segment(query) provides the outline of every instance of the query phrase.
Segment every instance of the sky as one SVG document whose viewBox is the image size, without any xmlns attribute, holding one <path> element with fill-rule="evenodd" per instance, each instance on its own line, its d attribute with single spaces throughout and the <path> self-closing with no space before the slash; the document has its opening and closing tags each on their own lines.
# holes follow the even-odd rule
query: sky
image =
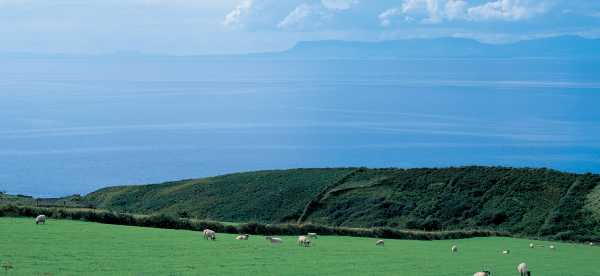
<svg viewBox="0 0 600 276">
<path fill-rule="evenodd" d="M 329 39 L 371 41 L 410 38 L 451 37 L 466 37 L 492 43 L 502 43 L 532 38 L 571 34 L 595 38 L 600 36 L 600 1 L 574 0 L 314 0 L 0 0 L 0 52 L 86 53 L 127 52 L 161 53 L 182 55 L 191 54 L 221 54 L 278 51 L 289 48 L 299 41 Z"/>
</svg>

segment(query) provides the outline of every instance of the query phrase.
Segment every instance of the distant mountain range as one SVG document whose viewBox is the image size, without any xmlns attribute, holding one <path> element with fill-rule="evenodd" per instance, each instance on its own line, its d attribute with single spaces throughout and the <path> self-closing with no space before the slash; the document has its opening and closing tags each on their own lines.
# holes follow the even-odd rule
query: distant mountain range
<svg viewBox="0 0 600 276">
<path fill-rule="evenodd" d="M 600 58 L 600 39 L 588 39 L 577 36 L 559 36 L 557 37 L 528 40 L 507 44 L 492 44 L 482 43 L 472 39 L 456 38 L 412 39 L 371 42 L 347 41 L 329 40 L 300 42 L 290 49 L 285 51 L 236 55 L 202 55 L 180 56 L 156 54 L 150 54 L 138 52 L 118 52 L 106 54 L 88 55 L 21 53 L 0 53 L 0 57 L 21 58 L 53 58 L 57 59 L 72 58 L 113 59 L 181 59 L 191 60 L 214 59 L 343 59 L 421 59 L 444 58 Z"/>
<path fill-rule="evenodd" d="M 301 42 L 291 49 L 277 55 L 282 57 L 305 58 L 352 58 L 357 59 L 398 58 L 539 58 L 577 58 L 600 57 L 600 39 L 587 39 L 575 36 L 562 36 L 558 37 L 522 41 L 510 44 L 486 44 L 471 39 L 453 38 L 419 39 L 371 42 L 323 41 Z"/>
</svg>

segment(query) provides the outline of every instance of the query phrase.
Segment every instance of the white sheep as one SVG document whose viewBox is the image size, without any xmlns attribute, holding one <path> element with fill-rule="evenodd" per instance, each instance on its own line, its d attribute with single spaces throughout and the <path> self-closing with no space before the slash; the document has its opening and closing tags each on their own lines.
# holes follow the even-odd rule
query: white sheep
<svg viewBox="0 0 600 276">
<path fill-rule="evenodd" d="M 317 233 L 311 232 L 307 233 L 307 236 L 311 239 L 317 239 L 318 237 Z"/>
<path fill-rule="evenodd" d="M 236 240 L 248 240 L 249 236 L 250 235 L 245 234 L 244 235 L 240 235 L 236 237 Z"/>
<path fill-rule="evenodd" d="M 489 271 L 485 271 L 481 272 L 477 272 L 472 275 L 474 276 L 490 276 L 491 274 L 491 272 Z"/>
<path fill-rule="evenodd" d="M 550 245 L 549 248 L 550 249 L 554 250 L 555 249 L 555 245 Z"/>
<path fill-rule="evenodd" d="M 375 245 L 378 246 L 384 246 L 384 242 L 385 244 L 384 240 L 380 240 L 376 241 Z"/>
<path fill-rule="evenodd" d="M 529 276 L 530 274 L 526 263 L 520 263 L 517 267 L 517 271 L 519 272 L 521 276 Z"/>
<path fill-rule="evenodd" d="M 590 246 L 594 246 L 595 245 L 594 242 L 590 242 L 589 244 Z"/>
<path fill-rule="evenodd" d="M 208 229 L 204 229 L 206 230 L 203 230 L 203 235 L 206 240 L 215 240 L 216 238 L 216 232 L 212 230 Z"/>
<path fill-rule="evenodd" d="M 529 246 L 529 248 L 533 248 L 536 246 L 532 243 L 530 243 Z"/>
<path fill-rule="evenodd" d="M 299 246 L 303 246 L 306 247 L 310 246 L 311 242 L 309 238 L 305 236 L 299 236 L 297 242 Z"/>
<path fill-rule="evenodd" d="M 459 250 L 458 249 L 457 245 L 453 245 L 451 248 L 451 252 L 454 253 L 455 253 Z"/>
<path fill-rule="evenodd" d="M 307 237 L 305 236 L 299 236 L 297 242 L 299 246 L 303 246 L 305 242 L 307 239 Z"/>
<path fill-rule="evenodd" d="M 273 244 L 278 244 L 283 242 L 284 241 L 280 238 L 273 237 L 269 236 L 265 237 L 265 239 L 270 241 L 272 245 Z"/>
<path fill-rule="evenodd" d="M 503 249 L 502 254 L 510 254 L 510 250 L 504 250 Z"/>
<path fill-rule="evenodd" d="M 38 215 L 35 220 L 36 225 L 42 223 L 40 224 L 45 224 L 46 218 L 46 216 L 44 215 Z"/>
</svg>

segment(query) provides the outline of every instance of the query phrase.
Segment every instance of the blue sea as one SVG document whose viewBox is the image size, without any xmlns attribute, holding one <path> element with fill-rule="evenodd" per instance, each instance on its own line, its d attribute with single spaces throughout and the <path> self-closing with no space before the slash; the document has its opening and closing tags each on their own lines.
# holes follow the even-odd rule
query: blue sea
<svg viewBox="0 0 600 276">
<path fill-rule="evenodd" d="M 492 165 L 522 167 L 545 167 L 572 172 L 600 172 L 600 60 L 532 59 L 488 59 L 324 60 L 255 60 L 231 57 L 211 58 L 121 58 L 115 57 L 0 58 L 0 191 L 41 196 L 84 194 L 108 185 L 140 184 L 218 175 L 232 172 L 305 167 L 435 167 L 477 165 Z"/>
</svg>

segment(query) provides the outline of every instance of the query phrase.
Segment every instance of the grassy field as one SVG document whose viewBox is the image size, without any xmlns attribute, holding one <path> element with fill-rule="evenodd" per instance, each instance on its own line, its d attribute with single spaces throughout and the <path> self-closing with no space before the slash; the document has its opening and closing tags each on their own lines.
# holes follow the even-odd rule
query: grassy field
<svg viewBox="0 0 600 276">
<path fill-rule="evenodd" d="M 495 275 L 517 275 L 515 267 L 519 262 L 526 261 L 535 275 L 551 276 L 586 275 L 600 275 L 600 247 L 558 243 L 555 251 L 545 248 L 530 249 L 528 240 L 505 238 L 478 238 L 462 240 L 428 241 L 387 240 L 384 248 L 374 246 L 375 239 L 367 238 L 321 236 L 310 249 L 296 246 L 294 237 L 284 237 L 283 245 L 271 246 L 260 236 L 252 236 L 249 241 L 236 241 L 233 235 L 219 234 L 216 241 L 205 241 L 198 232 L 109 225 L 65 220 L 49 220 L 46 225 L 35 225 L 32 218 L 0 218 L 0 264 L 9 262 L 15 267 L 7 273 L 0 271 L 0 275 L 84 275 L 92 274 L 115 275 L 348 275 L 470 275 L 484 267 L 493 271 Z M 459 245 L 459 252 L 453 255 L 449 251 L 452 244 Z M 499 252 L 503 249 L 511 249 L 511 254 L 503 255 Z M 535 242 L 541 244 L 550 244 L 547 242 Z"/>
</svg>

